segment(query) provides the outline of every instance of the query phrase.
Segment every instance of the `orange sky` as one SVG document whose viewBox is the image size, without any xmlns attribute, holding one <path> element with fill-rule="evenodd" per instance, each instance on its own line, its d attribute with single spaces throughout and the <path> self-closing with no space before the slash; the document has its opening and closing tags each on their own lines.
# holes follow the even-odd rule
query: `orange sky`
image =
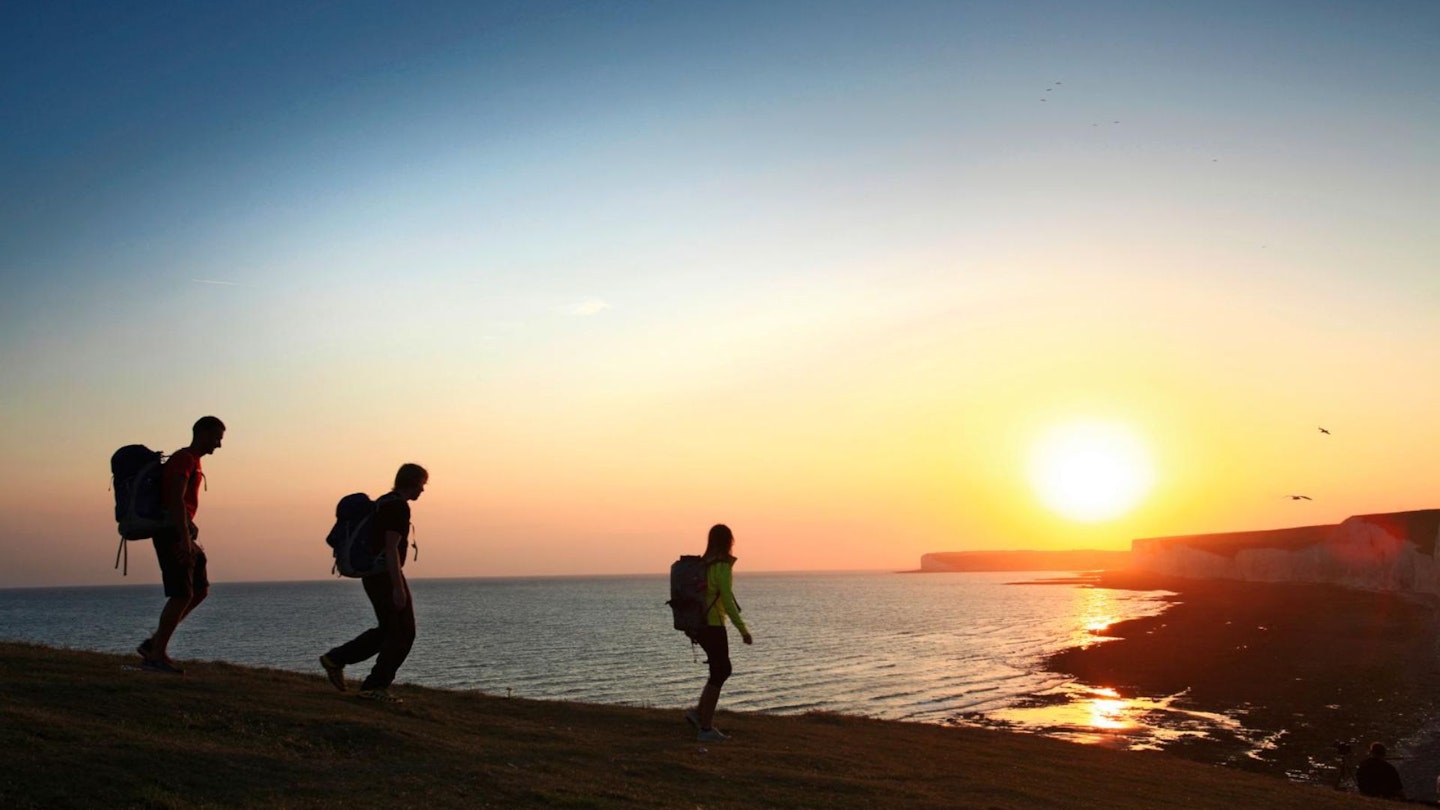
<svg viewBox="0 0 1440 810">
<path fill-rule="evenodd" d="M 5 586 L 117 583 L 106 460 L 123 443 L 178 449 L 195 417 L 212 412 L 230 425 L 197 517 L 217 581 L 327 577 L 325 534 L 340 495 L 384 490 L 401 461 L 427 465 L 433 481 L 415 510 L 422 577 L 659 572 L 721 520 L 735 528 L 742 565 L 752 570 L 912 568 L 925 551 L 1009 548 L 1126 548 L 1133 537 L 1336 522 L 1352 514 L 1439 506 L 1431 490 L 1440 476 L 1440 326 L 1436 322 L 1440 121 L 1432 101 L 1437 52 L 1409 18 L 1312 9 L 1304 26 L 1280 12 L 1098 8 L 1042 15 L 1006 4 L 942 4 L 890 10 L 858 6 L 817 19 L 798 8 L 657 9 L 652 19 L 520 20 L 501 34 L 472 20 L 408 20 L 384 31 L 331 20 L 267 82 L 249 78 L 276 53 L 273 27 L 198 19 L 188 35 L 224 43 L 202 66 L 177 63 L 159 19 L 91 32 L 86 59 L 48 65 L 65 43 L 25 52 L 37 68 L 3 84 L 28 124 L 7 134 L 8 234 L 0 243 L 0 468 Z M 1095 420 L 1125 427 L 1151 455 L 1155 485 L 1132 512 L 1083 524 L 1046 509 L 1029 481 L 1033 444 L 1054 427 Z M 129 582 L 156 581 L 151 552 L 140 543 Z"/>
</svg>

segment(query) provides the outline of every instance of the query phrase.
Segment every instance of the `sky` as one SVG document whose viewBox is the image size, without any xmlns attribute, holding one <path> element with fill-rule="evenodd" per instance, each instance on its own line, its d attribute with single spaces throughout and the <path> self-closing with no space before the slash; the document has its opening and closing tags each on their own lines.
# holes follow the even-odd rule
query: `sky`
<svg viewBox="0 0 1440 810">
<path fill-rule="evenodd" d="M 526 2 L 9 3 L 0 12 L 0 542 L 0 587 L 159 581 L 144 542 L 126 579 L 111 569 L 116 542 L 107 458 L 124 443 L 177 450 L 197 417 L 214 413 L 229 425 L 197 514 L 214 581 L 317 579 L 330 575 L 326 535 L 341 495 L 384 492 L 402 461 L 425 464 L 432 480 L 414 509 L 421 577 L 663 572 L 679 553 L 698 553 L 712 522 L 734 528 L 741 570 L 913 569 L 924 552 L 1011 548 L 1126 548 L 1135 537 L 1332 523 L 1358 513 L 1440 507 L 1440 160 L 1440 6 L 1430 2 Z M 1120 432 L 1145 457 L 1145 491 L 1120 513 L 1096 520 L 1058 512 L 1034 483 L 1048 435 L 1086 424 Z"/>
</svg>

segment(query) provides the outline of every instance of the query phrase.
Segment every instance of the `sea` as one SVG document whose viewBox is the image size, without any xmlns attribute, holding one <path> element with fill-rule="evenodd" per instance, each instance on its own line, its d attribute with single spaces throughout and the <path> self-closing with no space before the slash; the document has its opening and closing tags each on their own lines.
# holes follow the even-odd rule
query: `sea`
<svg viewBox="0 0 1440 810">
<path fill-rule="evenodd" d="M 789 714 L 820 711 L 915 722 L 998 725 L 1134 749 L 1159 748 L 1181 735 L 1237 730 L 1232 719 L 1182 711 L 1172 696 L 1120 696 L 1098 685 L 1078 684 L 1043 667 L 1047 655 L 1072 647 L 1108 643 L 1106 628 L 1120 621 L 1157 614 L 1165 608 L 1164 593 L 1105 589 L 1049 573 L 738 573 L 735 589 L 755 644 L 746 647 L 731 630 L 732 677 L 724 688 L 721 709 Z M 706 677 L 703 654 L 671 626 L 666 575 L 441 579 L 412 579 L 419 634 L 397 682 L 515 697 L 671 708 L 693 705 Z M 375 623 L 358 581 L 329 581 L 213 584 L 208 600 L 185 621 L 170 646 L 171 656 L 183 661 L 215 660 L 318 674 L 317 656 Z M 0 638 L 128 655 L 151 632 L 164 600 L 159 585 L 0 589 Z M 363 677 L 369 665 L 351 667 L 350 677 Z"/>
</svg>

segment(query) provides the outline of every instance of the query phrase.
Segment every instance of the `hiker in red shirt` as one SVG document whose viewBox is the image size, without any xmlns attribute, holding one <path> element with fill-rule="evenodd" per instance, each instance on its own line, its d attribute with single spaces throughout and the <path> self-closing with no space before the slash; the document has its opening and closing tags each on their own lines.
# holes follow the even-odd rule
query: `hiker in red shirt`
<svg viewBox="0 0 1440 810">
<path fill-rule="evenodd" d="M 143 658 L 142 669 L 173 674 L 183 674 L 183 670 L 167 654 L 168 643 L 180 623 L 208 594 L 207 560 L 203 547 L 197 542 L 198 530 L 194 522 L 203 475 L 200 458 L 221 447 L 226 426 L 216 416 L 204 416 L 193 425 L 191 443 L 171 456 L 163 467 L 161 488 L 166 517 L 174 524 L 155 533 L 153 542 L 161 570 L 165 595 L 168 599 L 161 613 L 157 630 L 136 649 Z"/>
</svg>

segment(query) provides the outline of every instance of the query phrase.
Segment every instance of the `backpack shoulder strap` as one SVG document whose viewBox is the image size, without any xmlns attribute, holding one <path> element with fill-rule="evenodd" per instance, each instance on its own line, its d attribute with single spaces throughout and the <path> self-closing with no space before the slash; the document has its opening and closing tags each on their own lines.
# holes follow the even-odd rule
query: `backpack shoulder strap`
<svg viewBox="0 0 1440 810">
<path fill-rule="evenodd" d="M 417 531 L 413 519 L 409 523 L 409 529 L 407 537 L 407 542 L 412 554 L 411 560 L 418 561 L 418 542 Z M 376 498 L 374 502 L 376 506 L 377 512 L 381 502 L 394 502 L 402 498 L 392 490 Z"/>
</svg>

